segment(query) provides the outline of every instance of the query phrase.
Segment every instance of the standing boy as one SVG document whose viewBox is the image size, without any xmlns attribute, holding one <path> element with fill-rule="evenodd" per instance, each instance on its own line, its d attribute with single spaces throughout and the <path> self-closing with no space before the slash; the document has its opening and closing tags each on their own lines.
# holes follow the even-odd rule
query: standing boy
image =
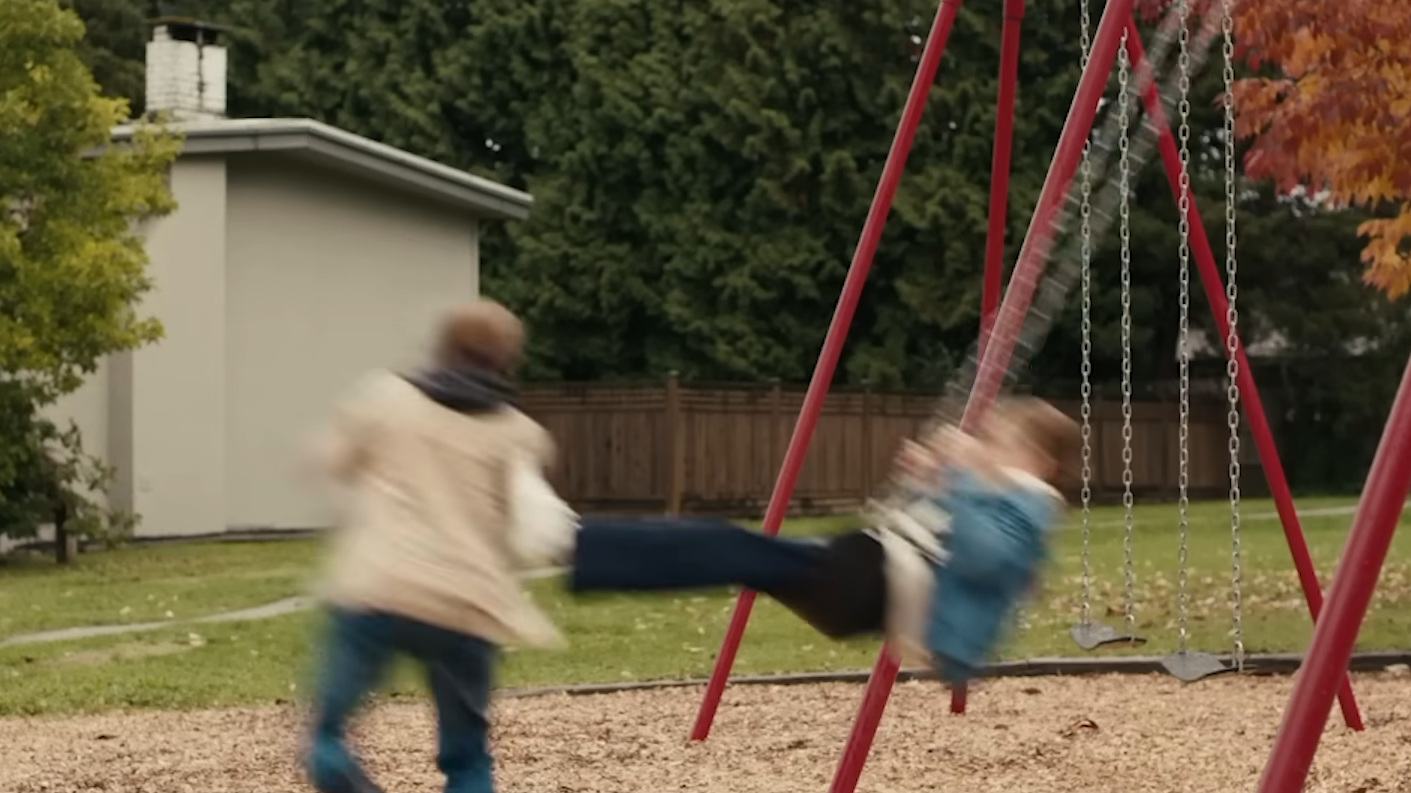
<svg viewBox="0 0 1411 793">
<path fill-rule="evenodd" d="M 488 739 L 488 706 L 498 648 L 506 643 L 553 644 L 560 638 L 550 621 L 532 605 L 519 583 L 511 530 L 509 471 L 525 457 L 547 467 L 553 450 L 549 433 L 517 409 L 509 373 L 522 355 L 524 331 L 519 319 L 494 301 L 479 300 L 454 310 L 441 324 L 434 357 L 424 370 L 405 376 L 384 371 L 370 375 L 338 408 L 318 448 L 323 467 L 348 493 L 345 515 L 335 531 L 327 591 L 329 622 L 314 702 L 314 723 L 307 763 L 312 782 L 321 793 L 380 793 L 345 746 L 345 723 L 399 655 L 415 657 L 426 672 L 435 701 L 439 730 L 438 765 L 447 778 L 446 793 L 492 793 L 494 786 Z"/>
</svg>

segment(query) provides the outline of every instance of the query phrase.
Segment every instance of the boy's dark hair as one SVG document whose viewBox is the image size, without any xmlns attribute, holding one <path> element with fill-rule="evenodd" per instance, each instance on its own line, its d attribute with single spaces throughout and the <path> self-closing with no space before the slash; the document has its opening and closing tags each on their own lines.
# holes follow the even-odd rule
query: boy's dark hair
<svg viewBox="0 0 1411 793">
<path fill-rule="evenodd" d="M 1034 397 L 1017 397 L 1006 401 L 1003 408 L 1008 417 L 1019 425 L 1036 446 L 1055 462 L 1056 467 L 1053 485 L 1057 485 L 1071 479 L 1078 470 L 1081 459 L 1082 437 L 1080 428 L 1077 422 L 1050 403 Z"/>
<path fill-rule="evenodd" d="M 504 373 L 513 368 L 522 358 L 525 334 L 522 322 L 514 313 L 496 301 L 485 299 L 478 299 L 453 309 L 442 322 L 436 349 L 437 362 L 444 366 L 473 366 Z"/>
</svg>

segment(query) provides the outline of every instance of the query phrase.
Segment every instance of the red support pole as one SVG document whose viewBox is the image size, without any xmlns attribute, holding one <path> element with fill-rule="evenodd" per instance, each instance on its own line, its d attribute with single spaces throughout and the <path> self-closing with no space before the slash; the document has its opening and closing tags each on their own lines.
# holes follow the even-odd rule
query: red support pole
<svg viewBox="0 0 1411 793">
<path fill-rule="evenodd" d="M 1264 407 L 1242 341 L 1237 340 L 1236 357 L 1238 368 L 1237 381 L 1245 414 L 1249 423 L 1312 619 L 1316 624 L 1323 602 L 1322 591 Z M 1214 315 L 1215 323 L 1221 339 L 1229 338 L 1228 302 L 1215 256 L 1192 193 L 1189 212 L 1191 244 L 1203 286 Z M 1156 84 L 1152 83 L 1142 98 L 1147 111 L 1159 128 L 1159 149 L 1176 202 L 1180 200 L 1180 157 L 1178 147 L 1161 103 Z M 1363 730 L 1364 726 L 1352 688 L 1350 677 L 1345 675 L 1338 697 L 1345 723 L 1353 730 Z M 1129 45 L 1133 64 L 1142 65 L 1146 56 L 1136 25 L 1129 22 Z"/>
<path fill-rule="evenodd" d="M 982 298 L 981 325 L 982 345 L 989 332 L 1000 304 L 1003 284 L 1004 249 L 1010 181 L 1014 119 L 1021 37 L 1026 0 L 1005 0 L 1001 55 L 995 127 L 986 252 Z"/>
<path fill-rule="evenodd" d="M 1088 66 L 1081 78 L 1039 198 L 1033 218 L 1003 302 L 997 314 L 989 342 L 985 347 L 961 426 L 973 427 L 998 396 L 1020 329 L 1043 273 L 1053 242 L 1052 220 L 1067 192 L 1077 168 L 1114 63 L 1125 23 L 1132 15 L 1133 0 L 1110 0 L 1106 5 L 1094 39 Z M 854 793 L 898 670 L 898 661 L 889 647 L 882 648 L 831 788 L 831 793 Z M 964 702 L 963 688 L 955 692 Z"/>
<path fill-rule="evenodd" d="M 1258 793 L 1298 793 L 1303 789 L 1335 695 L 1341 685 L 1411 487 L 1411 391 L 1411 364 L 1407 368 L 1378 447 L 1353 525 L 1329 591 L 1322 617 L 1316 624 L 1311 644 L 1302 665 L 1258 788 Z"/>
<path fill-rule="evenodd" d="M 999 393 L 1017 341 L 1017 336 L 1029 309 L 1055 240 L 1052 220 L 1063 203 L 1077 168 L 1115 59 L 1125 21 L 1131 14 L 1134 0 L 1111 0 L 1105 7 L 1090 54 L 1089 69 L 1083 74 L 1037 203 L 1036 212 L 1027 233 L 992 331 L 991 340 L 1002 342 L 985 347 L 962 422 L 963 426 L 972 427 L 993 404 Z"/>
<path fill-rule="evenodd" d="M 1022 27 L 1026 0 L 1005 0 L 992 173 L 981 315 L 980 350 L 981 356 L 998 313 L 1003 288 L 1004 248 L 1011 169 L 1012 143 Z M 951 713 L 963 714 L 966 708 L 967 690 L 963 684 L 952 689 Z"/>
<path fill-rule="evenodd" d="M 848 334 L 849 327 L 873 261 L 917 131 L 962 0 L 941 0 L 870 208 L 788 448 L 761 529 L 768 535 L 777 534 L 787 510 Z M 708 736 L 754 604 L 756 593 L 748 590 L 741 592 L 690 737 L 694 740 L 705 740 Z"/>
</svg>

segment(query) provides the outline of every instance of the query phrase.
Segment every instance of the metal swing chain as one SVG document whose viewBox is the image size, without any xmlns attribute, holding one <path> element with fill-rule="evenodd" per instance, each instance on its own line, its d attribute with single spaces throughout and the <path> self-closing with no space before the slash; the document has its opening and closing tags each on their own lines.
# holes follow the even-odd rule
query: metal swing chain
<svg viewBox="0 0 1411 793">
<path fill-rule="evenodd" d="M 1029 357 L 1040 345 L 1055 317 L 1065 306 L 1068 291 L 1080 276 L 1080 241 L 1069 238 L 1052 256 L 1054 265 L 1039 285 L 1027 316 L 1018 330 L 1002 325 L 991 337 L 1012 336 L 1015 348 L 1003 381 L 1008 385 L 1016 382 Z M 962 409 L 979 369 L 978 346 L 973 346 L 956 375 L 950 380 L 938 410 L 929 426 L 952 422 Z M 1162 72 L 1177 30 L 1177 15 L 1173 7 L 1161 22 L 1132 92 L 1139 95 L 1148 89 Z M 1092 239 L 1102 239 L 1114 218 L 1110 208 L 1118 201 L 1118 187 L 1114 179 L 1104 179 L 1100 190 L 1092 200 Z M 1095 138 L 1092 146 L 1094 170 L 1105 174 L 1107 162 L 1116 149 L 1117 125 L 1116 113 L 1108 114 L 1102 130 Z M 1131 147 L 1130 159 L 1136 171 L 1150 158 L 1157 141 L 1157 128 L 1148 117 Z M 1212 15 L 1203 27 L 1193 52 L 1193 67 L 1202 65 L 1218 28 Z M 1052 235 L 1057 238 L 1064 232 L 1079 197 L 1076 190 L 1069 190 L 1061 211 L 1051 224 Z M 1175 80 L 1173 76 L 1161 84 L 1159 94 L 1168 115 L 1174 107 Z M 1027 237 L 1020 258 L 1024 259 L 1029 241 Z"/>
<path fill-rule="evenodd" d="M 1101 189 L 1093 199 L 1092 239 L 1102 239 L 1114 219 L 1110 209 L 1118 201 L 1118 185 L 1115 179 L 1106 178 L 1108 161 L 1116 149 L 1118 120 L 1115 113 L 1109 113 L 1092 146 L 1094 170 L 1104 174 Z M 1177 8 L 1173 6 L 1158 28 L 1156 39 L 1151 45 L 1141 69 L 1134 72 L 1137 78 L 1132 93 L 1139 96 L 1149 89 L 1163 69 L 1180 25 Z M 1057 297 L 1042 304 L 1061 306 L 1063 296 L 1079 275 L 1077 242 L 1069 238 L 1053 256 L 1054 272 L 1046 277 L 1040 299 L 1052 292 Z M 1145 117 L 1131 149 L 1130 161 L 1136 164 L 1132 171 L 1138 171 L 1148 160 L 1156 144 L 1158 130 L 1151 117 Z M 1202 68 L 1219 27 L 1216 17 L 1212 13 L 1205 20 L 1190 52 L 1188 73 Z M 1175 111 L 1177 78 L 1174 74 L 1160 85 L 1159 95 L 1167 117 Z M 1063 211 L 1051 224 L 1056 237 L 1065 230 L 1074 205 L 1078 204 L 1078 195 L 1071 189 L 1066 197 Z"/>
<path fill-rule="evenodd" d="M 1131 66 L 1128 48 L 1128 32 L 1124 29 L 1118 53 L 1119 177 L 1119 234 L 1120 240 L 1122 383 L 1122 441 L 1124 528 L 1124 617 L 1127 636 L 1135 635 L 1134 594 L 1135 590 L 1133 548 L 1134 517 L 1133 506 L 1132 349 L 1130 209 L 1131 175 L 1129 129 L 1131 115 L 1129 81 Z"/>
<path fill-rule="evenodd" d="M 1091 270 L 1092 248 L 1091 204 L 1092 180 L 1091 133 L 1085 142 L 1081 164 L 1081 348 L 1081 425 L 1082 447 L 1081 476 L 1081 554 L 1082 582 L 1081 625 L 1091 625 L 1091 486 L 1092 474 L 1091 375 L 1092 371 L 1091 310 Z M 1089 0 L 1081 0 L 1081 24 L 1080 41 L 1082 70 L 1086 70 L 1090 57 L 1091 41 Z"/>
<path fill-rule="evenodd" d="M 1245 656 L 1242 619 L 1242 564 L 1240 498 L 1240 405 L 1237 322 L 1237 309 L 1236 162 L 1233 96 L 1234 69 L 1233 16 L 1233 0 L 1223 0 L 1221 26 L 1223 37 L 1225 200 L 1227 293 L 1228 307 L 1227 360 L 1230 440 L 1229 444 L 1230 462 L 1229 466 L 1232 550 L 1232 575 L 1231 586 L 1235 669 L 1243 671 Z"/>
<path fill-rule="evenodd" d="M 1080 275 L 1079 241 L 1069 238 L 1053 255 L 1053 265 L 1038 285 L 1028 313 L 1018 328 L 999 322 L 993 330 L 990 339 L 1014 345 L 1010 363 L 1002 376 L 1006 387 L 1017 381 L 1032 354 L 1040 347 L 1054 319 L 1065 307 L 1068 292 Z M 958 422 L 979 375 L 979 349 L 977 343 L 972 345 L 960 366 L 947 383 L 935 410 L 917 433 L 924 436 L 937 427 Z M 1165 64 L 1178 28 L 1178 16 L 1174 6 L 1163 19 L 1142 68 L 1136 72 L 1138 78 L 1133 92 L 1139 95 L 1157 80 Z M 1118 200 L 1116 179 L 1104 179 L 1101 190 L 1092 198 L 1092 239 L 1101 239 L 1114 219 L 1110 209 Z M 1105 173 L 1105 164 L 1115 149 L 1117 119 L 1114 112 L 1108 116 L 1092 147 L 1095 171 Z M 1136 170 L 1148 161 L 1156 145 L 1157 128 L 1150 117 L 1146 117 L 1131 148 L 1130 159 Z M 1213 14 L 1205 20 L 1191 55 L 1192 70 L 1203 65 L 1219 26 Z M 1065 199 L 1063 209 L 1050 225 L 1055 238 L 1063 233 L 1079 198 L 1077 190 L 1070 190 Z M 1159 94 L 1167 115 L 1174 111 L 1177 78 L 1173 75 L 1161 83 Z M 1019 259 L 1024 260 L 1029 242 L 1027 237 Z M 891 499 L 902 491 L 892 490 L 883 499 Z"/>
<path fill-rule="evenodd" d="M 1190 341 L 1189 336 L 1190 197 L 1189 50 L 1189 0 L 1180 0 L 1179 9 L 1181 24 L 1179 39 L 1178 71 L 1180 76 L 1178 100 L 1180 161 L 1179 180 L 1179 277 L 1180 281 L 1179 344 L 1179 487 L 1178 616 L 1178 653 L 1185 653 L 1187 648 L 1189 600 L 1188 584 L 1189 502 L 1189 374 Z"/>
<path fill-rule="evenodd" d="M 1013 345 L 1010 362 L 1002 374 L 1002 385 L 1010 386 L 1017 381 L 1032 354 L 1041 346 L 1055 319 L 1066 305 L 1068 293 L 1079 276 L 1077 241 L 1069 239 L 1053 254 L 1050 272 L 1027 276 L 1038 281 L 1029 310 L 1020 323 L 997 322 L 990 340 Z M 958 422 L 980 375 L 979 343 L 972 344 L 960 366 L 946 384 L 936 408 L 917 433 L 924 437 L 936 428 Z M 1139 70 L 1134 92 L 1139 95 L 1161 76 L 1176 28 L 1176 14 L 1172 8 L 1159 27 L 1143 69 Z M 1115 180 L 1107 180 L 1092 201 L 1092 239 L 1101 239 L 1113 219 L 1108 208 L 1117 202 Z M 1157 129 L 1148 117 L 1130 151 L 1134 172 L 1148 161 L 1156 144 Z M 1116 114 L 1110 114 L 1093 146 L 1095 171 L 1105 173 L 1105 164 L 1114 148 Z M 1049 232 L 1055 239 L 1064 232 L 1078 198 L 1076 189 L 1065 196 L 1063 207 L 1051 223 Z M 1217 28 L 1213 24 L 1206 24 L 1197 40 L 1193 61 L 1202 65 Z M 904 497 L 904 489 L 889 486 L 880 499 L 870 500 L 866 511 L 875 513 L 877 506 Z M 1168 114 L 1173 103 L 1173 79 L 1161 83 L 1159 94 Z M 1031 242 L 1040 242 L 1027 237 L 1019 257 L 1021 262 L 1027 258 Z M 1052 241 L 1040 243 L 1045 259 Z M 1006 316 L 1002 305 L 999 318 Z"/>
</svg>

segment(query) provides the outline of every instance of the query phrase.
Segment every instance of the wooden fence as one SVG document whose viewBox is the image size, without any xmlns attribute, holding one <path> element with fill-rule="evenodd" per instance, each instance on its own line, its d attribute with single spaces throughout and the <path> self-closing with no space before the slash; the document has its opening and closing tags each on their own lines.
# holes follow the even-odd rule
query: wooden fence
<svg viewBox="0 0 1411 793">
<path fill-rule="evenodd" d="M 804 397 L 803 387 L 759 385 L 689 385 L 670 378 L 659 384 L 630 385 L 589 383 L 526 386 L 521 407 L 551 430 L 560 447 L 553 479 L 562 494 L 581 510 L 596 512 L 674 512 L 758 514 L 768 501 Z M 838 387 L 828 397 L 794 493 L 791 512 L 815 513 L 855 509 L 885 480 L 900 440 L 914 434 L 937 404 L 935 394 L 873 392 L 853 387 Z M 1176 403 L 1138 402 L 1133 405 L 1133 491 L 1140 500 L 1174 499 L 1178 484 L 1178 409 Z M 1189 489 L 1192 498 L 1220 496 L 1228 487 L 1228 430 L 1224 403 L 1212 398 L 1191 401 Z M 1116 401 L 1097 400 L 1092 411 L 1092 489 L 1096 502 L 1119 500 L 1123 489 L 1121 405 Z M 1055 403 L 1076 418 L 1080 405 L 1075 401 Z"/>
</svg>

